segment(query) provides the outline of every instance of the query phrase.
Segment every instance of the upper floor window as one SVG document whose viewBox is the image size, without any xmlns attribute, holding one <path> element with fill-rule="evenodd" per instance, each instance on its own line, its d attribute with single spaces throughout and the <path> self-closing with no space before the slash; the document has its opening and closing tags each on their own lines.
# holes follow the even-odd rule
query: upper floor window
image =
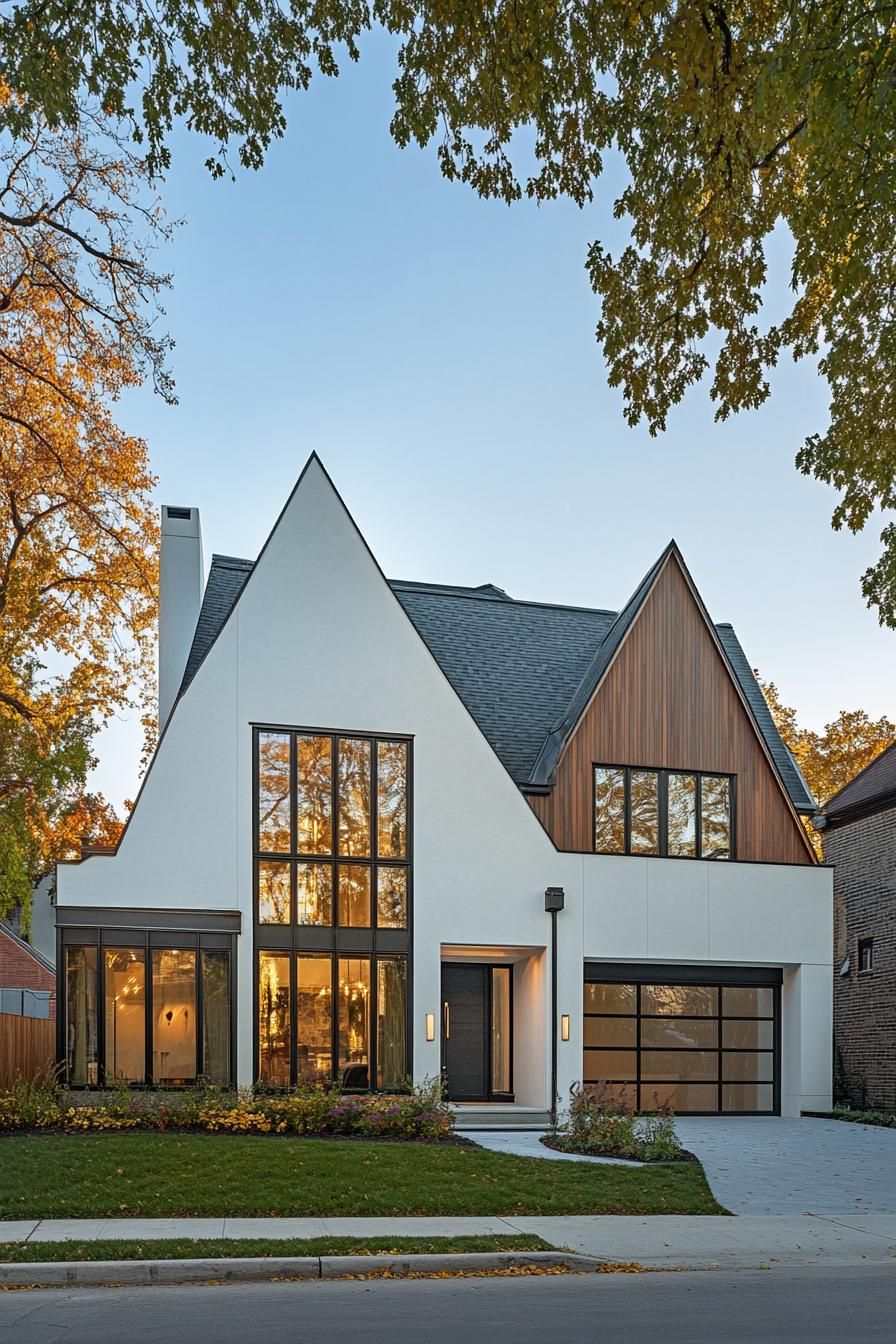
<svg viewBox="0 0 896 1344">
<path fill-rule="evenodd" d="M 408 925 L 409 839 L 409 744 L 407 740 L 304 732 L 258 730 L 256 760 L 256 871 L 258 923 L 404 929 Z"/>
<path fill-rule="evenodd" d="M 594 850 L 599 853 L 714 859 L 727 859 L 733 856 L 734 838 L 733 777 L 726 775 L 617 766 L 594 766 Z"/>
<path fill-rule="evenodd" d="M 869 972 L 873 970 L 873 938 L 858 939 L 858 972 Z"/>
</svg>

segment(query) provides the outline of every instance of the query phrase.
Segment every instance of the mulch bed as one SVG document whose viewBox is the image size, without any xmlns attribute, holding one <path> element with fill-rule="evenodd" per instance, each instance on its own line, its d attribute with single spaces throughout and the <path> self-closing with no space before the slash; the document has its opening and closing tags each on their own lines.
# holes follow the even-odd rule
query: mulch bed
<svg viewBox="0 0 896 1344">
<path fill-rule="evenodd" d="M 699 1160 L 696 1155 L 687 1150 L 681 1149 L 675 1158 L 659 1158 L 641 1159 L 622 1157 L 617 1153 L 601 1150 L 578 1148 L 571 1148 L 555 1141 L 549 1136 L 542 1136 L 540 1141 L 544 1146 L 571 1156 L 594 1157 L 602 1157 L 611 1158 L 617 1161 L 630 1163 L 634 1165 L 647 1165 L 698 1162 Z"/>
</svg>

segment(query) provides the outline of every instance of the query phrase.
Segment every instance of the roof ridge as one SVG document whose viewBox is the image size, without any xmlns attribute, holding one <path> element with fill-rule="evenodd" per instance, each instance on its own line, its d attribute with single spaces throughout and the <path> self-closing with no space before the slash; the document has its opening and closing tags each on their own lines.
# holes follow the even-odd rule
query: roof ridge
<svg viewBox="0 0 896 1344">
<path fill-rule="evenodd" d="M 220 567 L 241 568 L 251 570 L 254 566 L 256 562 L 245 558 L 232 556 L 218 553 L 212 553 L 211 564 L 216 564 Z"/>
<path fill-rule="evenodd" d="M 437 595 L 484 601 L 494 603 L 496 599 L 476 590 L 459 585 L 445 585 L 407 580 L 388 580 L 390 588 L 426 592 Z M 520 599 L 509 596 L 500 601 L 500 605 L 524 606 L 553 610 L 574 611 L 615 617 L 619 614 L 617 610 L 608 608 L 596 608 L 573 604 L 546 602 L 533 599 Z"/>
</svg>

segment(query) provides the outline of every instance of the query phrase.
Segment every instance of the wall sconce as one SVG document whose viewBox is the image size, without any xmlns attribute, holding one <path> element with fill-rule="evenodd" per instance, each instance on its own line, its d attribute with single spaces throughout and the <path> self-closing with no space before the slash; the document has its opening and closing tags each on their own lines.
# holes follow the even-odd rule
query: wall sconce
<svg viewBox="0 0 896 1344">
<path fill-rule="evenodd" d="M 568 1042 L 570 1038 L 570 1014 L 563 1014 L 561 1017 L 561 1041 Z"/>
<path fill-rule="evenodd" d="M 429 1012 L 425 1014 L 425 1028 L 426 1040 L 431 1043 L 435 1038 L 435 1017 L 434 1013 Z"/>
</svg>

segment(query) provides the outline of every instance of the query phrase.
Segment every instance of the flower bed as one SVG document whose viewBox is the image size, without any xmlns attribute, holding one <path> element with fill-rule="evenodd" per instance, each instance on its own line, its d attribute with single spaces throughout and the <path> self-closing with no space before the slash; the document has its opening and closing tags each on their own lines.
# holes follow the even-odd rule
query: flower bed
<svg viewBox="0 0 896 1344">
<path fill-rule="evenodd" d="M 560 1116 L 556 1125 L 542 1141 L 546 1146 L 568 1153 L 589 1156 L 604 1156 L 641 1162 L 676 1162 L 697 1160 L 684 1150 L 675 1131 L 674 1115 L 667 1106 L 651 1114 L 636 1114 L 614 1098 L 604 1089 L 579 1087 L 574 1090 L 568 1111 Z"/>
<path fill-rule="evenodd" d="M 184 1093 L 139 1092 L 121 1088 L 85 1099 L 83 1094 L 68 1093 L 53 1084 L 21 1085 L 0 1094 L 0 1132 L 39 1131 L 84 1132 L 138 1130 L 319 1136 L 341 1136 L 436 1141 L 451 1135 L 454 1115 L 442 1098 L 439 1081 L 427 1081 L 405 1094 L 344 1094 L 333 1088 L 298 1089 L 280 1094 L 244 1089 L 231 1091 L 202 1087 Z"/>
</svg>

